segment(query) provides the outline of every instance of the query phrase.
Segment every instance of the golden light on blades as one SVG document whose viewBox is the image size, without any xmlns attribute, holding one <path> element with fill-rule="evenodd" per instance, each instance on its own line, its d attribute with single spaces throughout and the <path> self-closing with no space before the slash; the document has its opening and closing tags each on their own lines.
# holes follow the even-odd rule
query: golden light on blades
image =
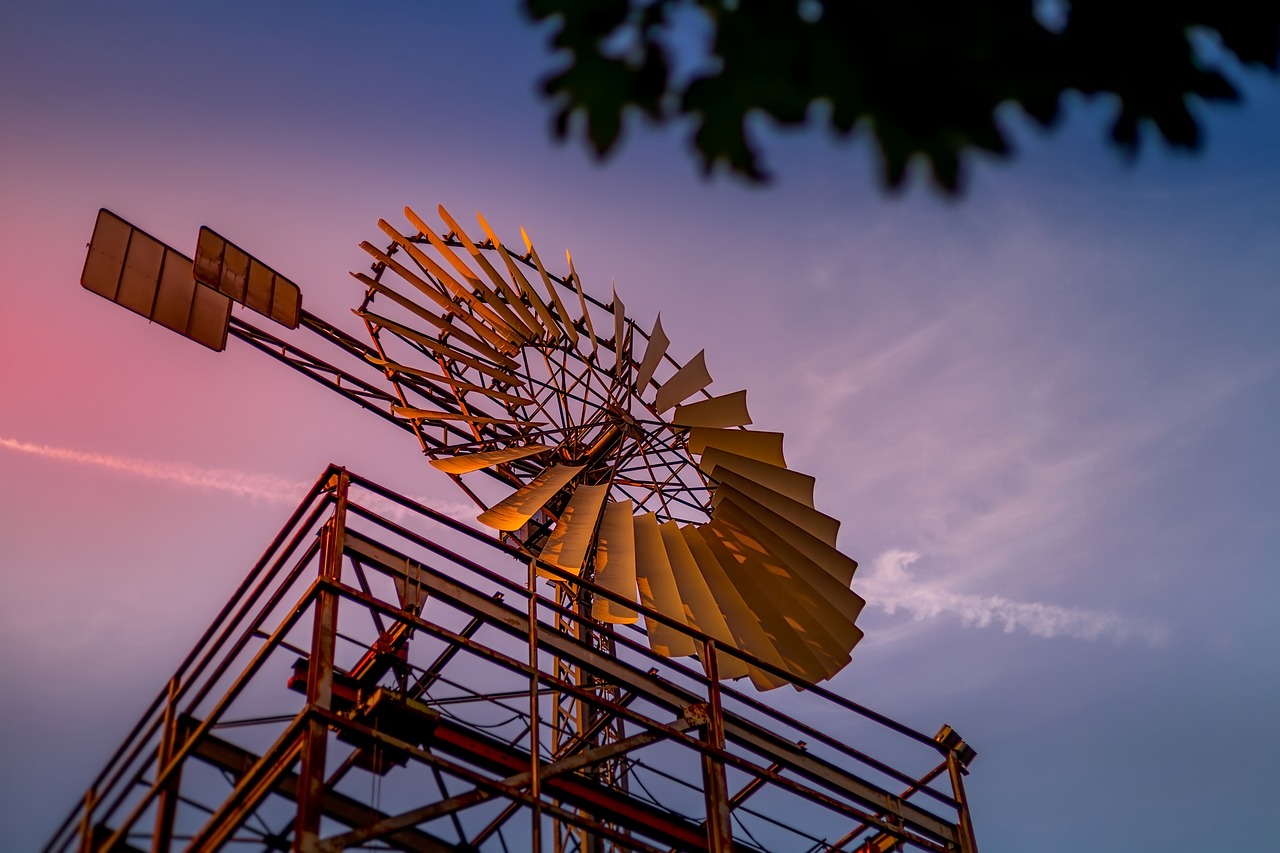
<svg viewBox="0 0 1280 853">
<path fill-rule="evenodd" d="M 476 217 L 486 242 L 476 241 L 464 224 L 440 205 L 436 227 L 406 206 L 407 227 L 377 223 L 394 243 L 385 251 L 363 244 L 375 262 L 370 272 L 353 273 L 367 297 L 359 312 L 383 355 L 378 362 L 405 401 L 393 410 L 431 435 L 432 465 L 459 478 L 487 471 L 509 483 L 509 494 L 487 507 L 478 519 L 544 563 L 592 581 L 611 594 L 596 594 L 589 613 L 603 622 L 634 622 L 639 603 L 708 634 L 726 648 L 719 665 L 724 678 L 749 676 L 760 689 L 776 688 L 782 680 L 734 659 L 727 650 L 737 648 L 807 680 L 827 679 L 845 664 L 860 635 L 854 624 L 862 602 L 848 588 L 855 564 L 835 547 L 839 522 L 813 508 L 813 478 L 786 468 L 781 433 L 753 430 L 744 390 L 715 395 L 704 351 L 682 364 L 675 360 L 659 319 L 648 333 L 627 317 L 624 300 L 614 287 L 605 302 L 592 298 L 567 252 L 568 276 L 553 276 L 523 229 L 524 256 L 510 251 L 481 214 Z M 696 643 L 659 623 L 644 621 L 651 648 L 665 655 L 697 655 Z M 435 405 L 410 401 L 424 382 L 436 390 Z M 447 423 L 468 428 L 471 441 L 441 431 Z M 393 253 L 407 255 L 412 268 L 394 258 Z"/>
<path fill-rule="evenodd" d="M 539 555 L 542 560 L 560 568 L 580 573 L 588 557 L 595 537 L 596 529 L 609 490 L 608 486 L 594 486 L 580 485 L 573 492 L 555 524 L 546 543 Z"/>
</svg>

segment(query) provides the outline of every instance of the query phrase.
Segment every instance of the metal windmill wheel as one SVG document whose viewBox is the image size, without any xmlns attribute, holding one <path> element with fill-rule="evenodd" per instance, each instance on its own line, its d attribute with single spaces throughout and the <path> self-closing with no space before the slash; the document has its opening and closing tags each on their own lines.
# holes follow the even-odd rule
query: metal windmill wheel
<svg viewBox="0 0 1280 853">
<path fill-rule="evenodd" d="M 443 231 L 438 233 L 410 208 L 404 210 L 410 229 L 378 221 L 391 243 L 385 250 L 363 243 L 374 262 L 370 273 L 352 273 L 367 290 L 357 313 L 366 323 L 383 369 L 400 402 L 392 412 L 410 423 L 435 467 L 449 474 L 484 510 L 478 518 L 547 563 L 587 577 L 595 583 L 812 682 L 828 679 L 845 665 L 862 632 L 854 624 L 863 602 L 849 587 L 856 563 L 836 549 L 837 520 L 814 509 L 813 478 L 786 468 L 780 433 L 750 430 L 744 390 L 713 397 L 702 351 L 683 366 L 670 357 L 660 319 L 648 333 L 628 317 L 615 291 L 607 305 L 587 295 L 569 257 L 567 277 L 551 275 L 523 229 L 525 254 L 512 253 L 479 215 L 484 242 L 475 241 L 442 206 Z M 652 620 L 645 625 L 651 647 L 671 657 L 698 654 L 693 641 Z M 721 678 L 749 677 L 760 690 L 780 686 L 780 679 L 727 655 L 718 668 Z M 636 622 L 636 611 L 600 597 L 589 603 L 592 618 L 609 623 Z M 510 493 L 491 504 L 467 483 L 481 472 L 509 484 Z"/>
</svg>

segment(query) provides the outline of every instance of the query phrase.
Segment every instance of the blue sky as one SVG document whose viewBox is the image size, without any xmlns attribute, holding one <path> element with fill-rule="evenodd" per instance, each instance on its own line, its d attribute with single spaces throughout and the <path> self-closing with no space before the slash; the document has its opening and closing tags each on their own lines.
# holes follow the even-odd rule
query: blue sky
<svg viewBox="0 0 1280 853">
<path fill-rule="evenodd" d="M 818 508 L 843 520 L 840 547 L 863 564 L 854 586 L 867 596 L 866 639 L 834 688 L 924 730 L 950 722 L 980 751 L 968 783 L 983 851 L 1261 849 L 1280 805 L 1280 634 L 1273 611 L 1280 594 L 1280 157 L 1280 88 L 1260 75 L 1243 75 L 1247 105 L 1206 111 L 1207 151 L 1192 159 L 1149 144 L 1133 167 L 1102 146 L 1108 104 L 1072 101 L 1067 127 L 1050 137 L 1022 128 L 1014 164 L 976 163 L 966 199 L 951 202 L 918 185 L 896 199 L 878 192 L 867 147 L 835 145 L 815 134 L 769 134 L 767 152 L 780 181 L 766 190 L 698 179 L 679 132 L 638 129 L 609 164 L 596 166 L 579 147 L 553 145 L 534 80 L 556 64 L 512 5 L 227 3 L 192 10 L 161 3 L 52 3 L 0 9 L 0 283 L 8 310 L 0 313 L 2 506 L 0 656 L 0 848 L 30 849 L 47 836 L 286 515 L 288 490 L 334 460 L 445 505 L 459 499 L 398 434 L 243 348 L 214 356 L 82 292 L 78 274 L 96 210 L 105 205 L 181 249 L 207 223 L 301 282 L 310 310 L 344 324 L 356 296 L 346 274 L 363 263 L 357 246 L 405 204 L 483 212 L 502 236 L 527 226 L 546 256 L 569 247 L 588 288 L 606 294 L 612 279 L 637 320 L 661 314 L 678 357 L 706 348 L 717 389 L 748 388 L 757 425 L 786 432 L 789 465 L 818 475 Z M 256 497 L 30 451 L 31 444 L 136 461 L 258 476 Z"/>
</svg>

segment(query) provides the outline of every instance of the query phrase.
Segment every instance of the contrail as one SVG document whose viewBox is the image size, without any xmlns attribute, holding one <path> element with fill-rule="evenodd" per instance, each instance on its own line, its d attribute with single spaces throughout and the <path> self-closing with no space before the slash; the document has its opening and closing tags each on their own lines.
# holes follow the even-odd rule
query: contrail
<svg viewBox="0 0 1280 853">
<path fill-rule="evenodd" d="M 1008 633 L 1021 629 L 1035 636 L 1050 638 L 1058 636 L 1089 640 L 1108 637 L 1118 641 L 1137 639 L 1155 647 L 1168 641 L 1170 631 L 1165 626 L 1111 612 L 1095 611 L 1030 602 L 1019 602 L 999 596 L 966 595 L 943 590 L 915 581 L 906 568 L 921 556 L 915 551 L 890 550 L 879 556 L 869 572 L 855 578 L 856 591 L 870 603 L 893 615 L 899 608 L 920 620 L 949 613 L 958 616 L 963 625 L 982 628 L 998 626 Z"/>
<path fill-rule="evenodd" d="M 269 475 L 256 474 L 230 469 L 205 468 L 181 462 L 162 462 L 131 457 L 101 454 L 26 442 L 0 436 L 0 447 L 45 458 L 76 463 L 194 487 L 230 492 L 237 495 L 274 503 L 296 504 L 310 484 Z"/>
<path fill-rule="evenodd" d="M 96 467 L 186 486 L 226 492 L 242 497 L 289 506 L 297 504 L 312 484 L 275 476 L 221 468 L 207 468 L 184 462 L 164 462 L 133 457 L 102 454 L 21 441 L 0 436 L 0 448 L 51 459 Z M 410 516 L 420 517 L 375 494 L 362 494 L 359 500 L 365 507 L 401 521 Z M 419 497 L 412 497 L 416 502 L 426 504 L 468 523 L 475 510 L 469 505 L 431 502 Z"/>
</svg>

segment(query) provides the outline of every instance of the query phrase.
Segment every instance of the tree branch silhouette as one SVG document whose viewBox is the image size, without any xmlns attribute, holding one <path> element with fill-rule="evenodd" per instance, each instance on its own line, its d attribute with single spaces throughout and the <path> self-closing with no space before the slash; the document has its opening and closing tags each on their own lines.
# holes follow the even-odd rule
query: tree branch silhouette
<svg viewBox="0 0 1280 853">
<path fill-rule="evenodd" d="M 840 138 L 867 135 L 878 152 L 885 188 L 901 189 L 913 161 L 923 161 L 935 186 L 955 195 L 963 188 L 967 158 L 975 151 L 1006 159 L 1014 153 L 997 112 L 1011 104 L 1040 126 L 1052 129 L 1061 119 L 1063 95 L 1109 96 L 1114 105 L 1109 142 L 1130 157 L 1137 155 L 1146 125 L 1171 146 L 1194 151 L 1202 145 L 1201 127 L 1189 103 L 1238 101 L 1240 92 L 1222 69 L 1232 61 L 1277 71 L 1280 57 L 1280 4 L 1227 0 L 1040 0 L 720 0 L 526 0 L 527 13 L 537 22 L 553 22 L 552 46 L 569 61 L 541 83 L 554 109 L 553 131 L 560 140 L 579 135 L 601 159 L 616 149 L 626 130 L 628 114 L 637 112 L 657 124 L 690 123 L 692 147 L 705 175 L 726 171 L 756 183 L 770 180 L 752 124 L 762 117 L 781 127 L 825 127 Z M 690 22 L 712 34 L 703 45 L 690 47 Z"/>
</svg>

